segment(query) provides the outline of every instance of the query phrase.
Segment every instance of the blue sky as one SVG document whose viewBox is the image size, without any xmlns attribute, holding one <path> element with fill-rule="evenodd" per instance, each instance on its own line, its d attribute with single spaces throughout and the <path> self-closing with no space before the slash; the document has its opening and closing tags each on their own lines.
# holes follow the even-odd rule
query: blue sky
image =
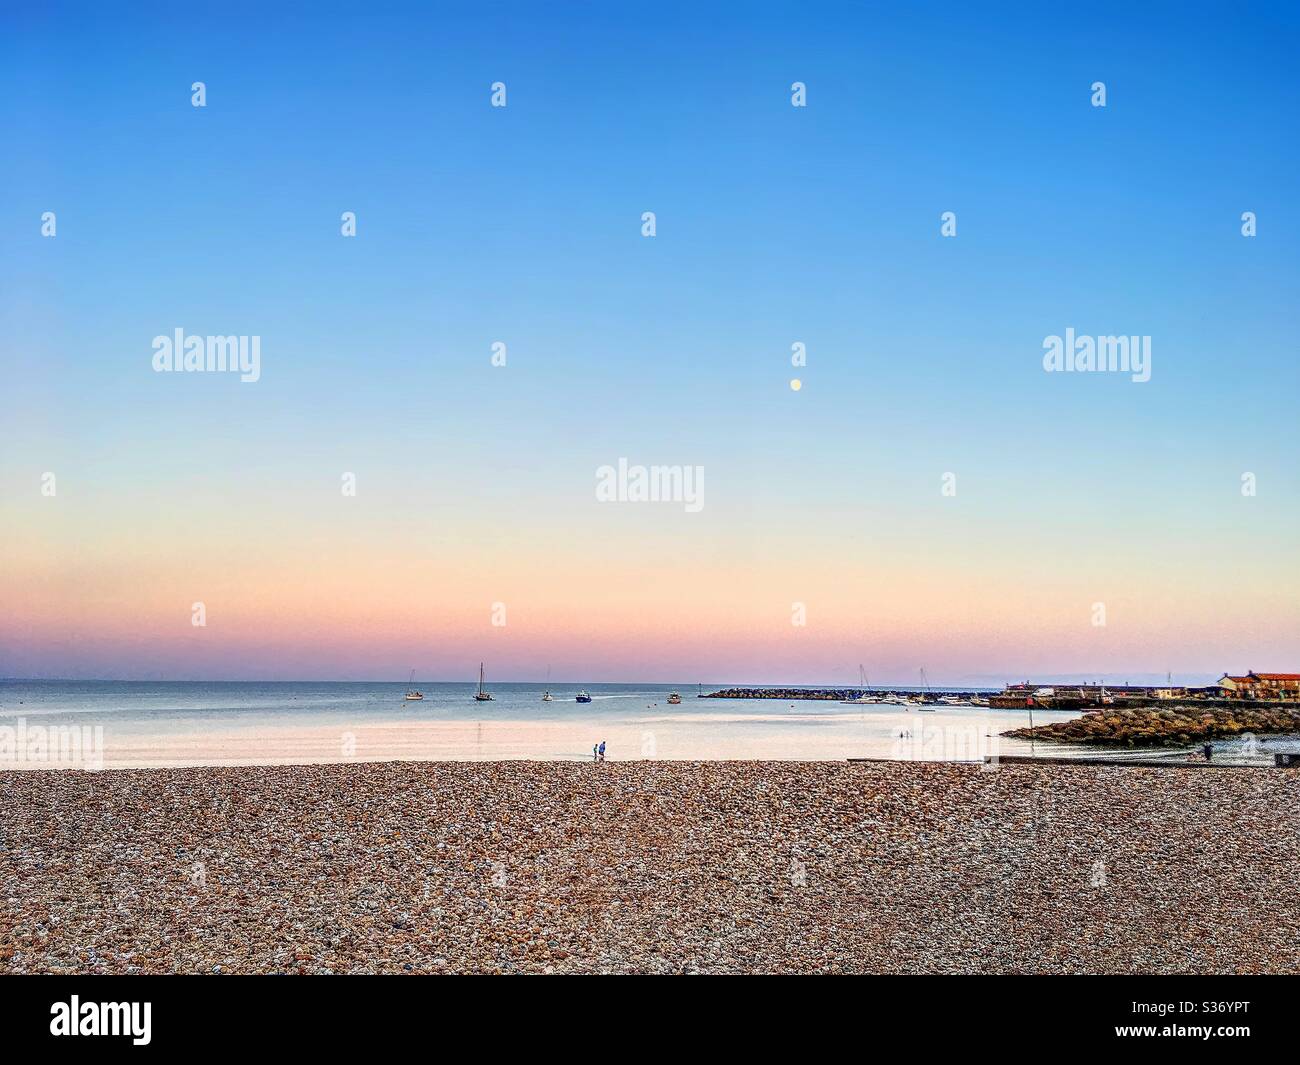
<svg viewBox="0 0 1300 1065">
<path fill-rule="evenodd" d="M 855 5 L 666 6 L 382 6 L 304 15 L 121 15 L 40 4 L 5 38 L 4 131 L 11 152 L 4 200 L 5 290 L 39 285 L 46 299 L 17 318 L 24 347 L 59 327 L 78 351 L 138 333 L 134 312 L 226 328 L 218 315 L 255 319 L 319 372 L 298 375 L 296 389 L 349 387 L 386 401 L 396 378 L 479 377 L 476 364 L 427 366 L 423 352 L 479 351 L 483 335 L 516 337 L 521 362 L 534 347 L 587 377 L 639 385 L 661 401 L 691 388 L 749 387 L 749 373 L 796 336 L 811 345 L 810 381 L 879 401 L 880 414 L 922 398 L 944 414 L 975 400 L 1085 410 L 1097 402 L 1137 403 L 1159 422 L 1183 421 L 1184 404 L 1255 396 L 1265 374 L 1294 386 L 1295 180 L 1295 19 L 1265 6 L 1249 19 L 1224 6 L 1199 18 L 1123 5 L 1067 16 L 1038 9 L 923 5 L 901 12 Z M 1070 324 L 1083 331 L 1156 335 L 1156 382 L 1139 392 L 1103 378 L 1090 388 L 1015 370 L 1035 363 L 1040 338 Z M 30 246 L 31 218 L 58 203 L 60 244 Z M 359 212 L 361 239 L 343 245 L 336 223 L 341 209 Z M 207 109 L 177 108 L 196 78 L 209 84 Z M 1261 215 L 1261 237 L 1243 241 L 1236 218 L 1247 208 Z M 661 228 L 653 245 L 638 236 L 640 211 L 656 210 Z M 489 83 L 507 81 L 511 106 L 485 110 Z M 810 107 L 789 107 L 789 82 L 808 81 Z M 940 211 L 958 212 L 958 239 L 938 237 Z M 1089 83 L 1107 81 L 1108 108 L 1087 107 Z M 358 347 L 374 354 L 365 382 L 352 375 Z"/>
<path fill-rule="evenodd" d="M 1089 535 L 1159 554 L 1158 543 L 1191 539 L 1206 582 L 1229 581 L 1248 554 L 1295 589 L 1297 330 L 1298 19 L 1293 5 L 692 5 L 304 5 L 269 15 L 260 4 L 178 13 L 160 5 L 124 12 L 87 5 L 10 5 L 0 37 L 0 363 L 9 395 L 0 465 L 10 518 L 26 523 L 31 469 L 61 468 L 97 492 L 105 515 L 125 500 L 147 519 L 153 495 L 226 501 L 233 470 L 250 471 L 300 507 L 338 470 L 364 466 L 386 500 L 484 498 L 508 522 L 588 503 L 592 467 L 620 456 L 708 465 L 719 514 L 741 555 L 788 536 L 791 549 L 854 556 L 856 524 L 879 515 L 949 554 L 979 537 L 1018 537 L 1015 514 L 1032 499 L 1045 538 L 1079 539 L 1078 510 L 1095 516 Z M 202 387 L 145 373 L 152 337 L 180 326 L 193 333 L 262 335 L 264 378 L 252 389 L 227 380 Z M 1065 331 L 1152 335 L 1153 380 L 1042 373 L 1042 338 Z M 985 523 L 946 542 L 935 529 L 936 478 L 951 469 L 963 477 L 962 504 Z M 1244 469 L 1263 485 L 1249 532 L 1223 516 Z M 808 344 L 803 391 L 790 394 L 790 343 Z M 491 341 L 508 342 L 509 369 L 487 366 Z M 39 216 L 57 211 L 58 239 L 38 239 Z M 267 499 L 249 492 L 239 503 L 253 525 Z M 489 108 L 489 85 L 507 82 L 509 107 Z M 358 238 L 338 236 L 343 210 L 358 213 Z M 957 238 L 938 235 L 942 211 L 958 214 Z M 791 82 L 807 83 L 808 107 L 790 107 Z M 641 238 L 640 214 L 656 211 L 658 236 Z M 1239 218 L 1256 211 L 1260 235 L 1242 238 Z M 1090 107 L 1090 84 L 1106 82 L 1108 106 Z M 207 83 L 207 107 L 189 106 L 194 80 Z"/>
</svg>

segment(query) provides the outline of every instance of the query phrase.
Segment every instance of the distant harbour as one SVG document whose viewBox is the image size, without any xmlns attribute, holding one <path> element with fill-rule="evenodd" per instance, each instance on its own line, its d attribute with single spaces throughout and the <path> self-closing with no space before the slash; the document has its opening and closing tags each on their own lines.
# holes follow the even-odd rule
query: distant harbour
<svg viewBox="0 0 1300 1065">
<path fill-rule="evenodd" d="M 1100 718 L 1080 708 L 972 706 L 968 699 L 991 694 L 986 690 L 889 688 L 900 701 L 863 704 L 861 688 L 725 687 L 548 682 L 494 684 L 492 702 L 474 702 L 475 682 L 422 684 L 423 700 L 405 702 L 406 683 L 299 682 L 7 681 L 0 681 L 0 769 L 76 768 L 80 769 L 305 764 L 401 760 L 590 760 L 593 746 L 606 741 L 608 760 L 839 760 L 863 758 L 892 760 L 967 761 L 1035 753 L 1078 759 L 1101 746 L 1171 751 L 1213 738 L 1221 759 L 1263 762 L 1270 751 L 1256 741 L 1265 728 L 1281 732 L 1289 717 L 1250 715 L 1250 705 L 1239 701 L 1232 708 L 1237 725 L 1211 706 L 1197 706 L 1196 715 L 1221 714 L 1220 727 L 1203 735 L 1172 702 L 1159 705 L 1160 719 L 1138 718 L 1126 707 L 1108 707 Z M 591 691 L 591 704 L 575 701 L 581 688 Z M 675 706 L 669 699 L 675 691 L 688 696 Z M 548 687 L 554 701 L 541 700 Z"/>
</svg>

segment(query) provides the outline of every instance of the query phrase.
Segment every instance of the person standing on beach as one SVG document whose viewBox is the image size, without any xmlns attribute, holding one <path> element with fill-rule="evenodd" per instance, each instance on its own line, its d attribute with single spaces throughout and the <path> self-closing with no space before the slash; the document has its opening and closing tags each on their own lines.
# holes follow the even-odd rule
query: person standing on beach
<svg viewBox="0 0 1300 1065">
<path fill-rule="evenodd" d="M 598 761 L 598 745 L 593 745 L 593 762 Z"/>
<path fill-rule="evenodd" d="M 598 752 L 599 750 L 599 759 L 601 762 L 605 761 L 605 747 L 606 745 L 604 740 L 602 740 L 599 745 Z"/>
</svg>

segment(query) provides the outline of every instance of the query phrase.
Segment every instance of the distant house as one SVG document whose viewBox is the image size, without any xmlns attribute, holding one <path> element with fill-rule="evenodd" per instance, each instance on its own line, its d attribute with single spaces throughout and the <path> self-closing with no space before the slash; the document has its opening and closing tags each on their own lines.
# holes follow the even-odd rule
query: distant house
<svg viewBox="0 0 1300 1065">
<path fill-rule="evenodd" d="M 1250 676 L 1257 682 L 1257 686 L 1264 698 L 1295 698 L 1300 697 L 1300 674 L 1294 673 L 1271 673 L 1257 674 L 1252 672 Z"/>
<path fill-rule="evenodd" d="M 1217 682 L 1218 687 L 1229 693 L 1236 694 L 1244 694 L 1251 684 L 1251 678 L 1247 676 L 1233 676 L 1225 673 Z"/>
<path fill-rule="evenodd" d="M 1242 698 L 1271 700 L 1300 698 L 1300 673 L 1258 673 L 1251 671 L 1244 676 L 1224 675 L 1218 680 L 1218 685 L 1225 693 Z"/>
</svg>

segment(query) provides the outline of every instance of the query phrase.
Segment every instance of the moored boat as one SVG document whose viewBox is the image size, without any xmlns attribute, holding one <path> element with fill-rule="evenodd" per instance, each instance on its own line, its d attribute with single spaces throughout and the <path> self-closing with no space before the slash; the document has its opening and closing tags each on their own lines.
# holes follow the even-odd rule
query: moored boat
<svg viewBox="0 0 1300 1065">
<path fill-rule="evenodd" d="M 878 704 L 882 701 L 880 696 L 872 694 L 869 689 L 869 680 L 861 663 L 859 667 L 861 689 L 859 694 L 856 698 L 840 700 L 843 705 L 865 705 Z"/>
<path fill-rule="evenodd" d="M 478 689 L 474 696 L 475 701 L 489 701 L 494 699 L 493 695 L 484 689 L 484 667 L 482 662 L 480 665 L 480 676 Z"/>
</svg>

